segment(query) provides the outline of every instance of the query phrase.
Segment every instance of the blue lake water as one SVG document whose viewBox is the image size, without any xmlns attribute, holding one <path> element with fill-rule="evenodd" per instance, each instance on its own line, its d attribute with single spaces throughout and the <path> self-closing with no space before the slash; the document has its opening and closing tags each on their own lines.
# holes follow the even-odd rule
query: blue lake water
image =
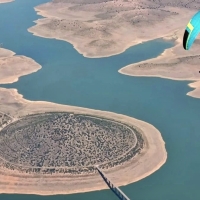
<svg viewBox="0 0 200 200">
<path fill-rule="evenodd" d="M 3 43 L 3 47 L 11 50 L 17 53 L 17 55 L 24 55 L 32 58 L 37 62 L 42 65 L 42 69 L 35 73 L 20 78 L 18 82 L 11 84 L 0 85 L 1 87 L 12 88 L 17 88 L 20 94 L 23 94 L 26 99 L 33 100 L 40 100 L 49 101 L 57 103 L 110 111 L 123 114 L 137 118 L 150 123 L 156 127 L 162 134 L 168 154 L 167 162 L 162 167 L 162 168 L 150 176 L 140 181 L 120 188 L 132 199 L 143 200 L 190 200 L 200 200 L 200 195 L 199 189 L 200 185 L 199 180 L 200 175 L 199 171 L 200 163 L 199 155 L 200 149 L 200 100 L 186 96 L 186 93 L 192 89 L 187 86 L 188 81 L 175 81 L 158 78 L 130 77 L 118 73 L 119 69 L 129 64 L 156 57 L 166 49 L 173 46 L 172 42 L 167 42 L 161 39 L 154 40 L 130 48 L 121 54 L 105 58 L 85 58 L 76 51 L 71 44 L 60 40 L 42 38 L 34 36 L 26 30 L 34 24 L 33 21 L 39 18 L 34 11 L 33 7 L 42 3 L 48 2 L 48 0 L 16 0 L 15 2 L 6 4 L 0 4 L 0 43 Z M 47 196 L 6 194 L 0 194 L 0 200 L 66 200 L 106 199 L 113 200 L 118 198 L 109 190 L 98 191 L 80 194 Z"/>
</svg>

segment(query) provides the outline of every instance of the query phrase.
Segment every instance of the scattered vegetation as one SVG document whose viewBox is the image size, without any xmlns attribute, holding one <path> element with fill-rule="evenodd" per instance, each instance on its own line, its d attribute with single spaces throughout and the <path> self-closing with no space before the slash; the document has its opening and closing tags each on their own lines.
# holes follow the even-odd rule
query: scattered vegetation
<svg viewBox="0 0 200 200">
<path fill-rule="evenodd" d="M 18 171 L 24 173 L 40 173 L 44 174 L 61 173 L 78 174 L 91 173 L 95 173 L 95 165 L 98 165 L 102 168 L 110 168 L 121 164 L 133 158 L 143 147 L 144 143 L 140 131 L 133 127 L 118 122 L 92 116 L 78 114 L 53 112 L 26 116 L 15 122 L 10 124 L 0 131 L 0 165 L 9 169 Z"/>
</svg>

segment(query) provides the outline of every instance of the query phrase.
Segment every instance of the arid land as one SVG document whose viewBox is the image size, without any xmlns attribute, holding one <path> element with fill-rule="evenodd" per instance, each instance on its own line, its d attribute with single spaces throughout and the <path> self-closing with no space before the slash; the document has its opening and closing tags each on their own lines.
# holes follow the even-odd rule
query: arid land
<svg viewBox="0 0 200 200">
<path fill-rule="evenodd" d="M 200 56 L 199 51 L 200 43 L 198 38 L 195 43 L 192 47 L 190 51 L 185 51 L 182 47 L 182 32 L 178 30 L 174 35 L 177 39 L 177 44 L 175 47 L 165 50 L 159 57 L 133 64 L 126 66 L 118 71 L 120 73 L 131 76 L 139 76 L 154 77 L 158 77 L 176 80 L 183 81 L 187 80 L 188 81 L 198 81 L 188 84 L 192 88 L 196 88 L 192 91 L 187 93 L 187 95 L 197 98 L 200 98 Z"/>
<path fill-rule="evenodd" d="M 35 35 L 48 38 L 54 38 L 66 41 L 72 44 L 77 51 L 87 57 L 106 57 L 112 55 L 118 54 L 124 51 L 129 47 L 142 42 L 158 38 L 163 38 L 169 40 L 176 40 L 175 46 L 165 51 L 162 55 L 157 58 L 127 66 L 118 71 L 121 73 L 132 76 L 150 76 L 166 78 L 177 80 L 187 80 L 196 81 L 200 80 L 199 67 L 199 58 L 198 51 L 200 42 L 197 40 L 190 51 L 185 51 L 182 46 L 182 40 L 184 31 L 189 20 L 200 7 L 200 3 L 196 1 L 188 0 L 181 1 L 177 0 L 173 1 L 169 0 L 134 0 L 130 1 L 116 0 L 110 0 L 106 1 L 102 0 L 87 1 L 79 0 L 52 0 L 52 2 L 46 3 L 35 7 L 36 12 L 46 18 L 35 20 L 36 25 L 27 30 Z M 200 93 L 199 84 L 190 84 L 195 90 L 186 94 L 200 99 Z"/>
<path fill-rule="evenodd" d="M 13 2 L 15 0 L 0 0 L 0 3 L 6 3 Z"/>
<path fill-rule="evenodd" d="M 0 88 L 0 98 L 1 126 L 5 127 L 0 132 L 8 134 L 7 129 L 15 127 L 15 124 L 22 118 L 26 119 L 27 115 L 49 112 L 64 112 L 82 115 L 88 115 L 113 121 L 126 124 L 131 127 L 135 127 L 142 134 L 142 138 L 144 141 L 144 145 L 140 152 L 129 160 L 113 167 L 105 167 L 103 170 L 108 176 L 117 186 L 126 185 L 144 178 L 159 169 L 166 161 L 167 157 L 167 153 L 165 149 L 165 144 L 160 133 L 156 128 L 149 124 L 139 120 L 123 115 L 108 112 L 57 104 L 46 102 L 34 102 L 26 100 L 13 89 L 6 89 Z M 84 173 L 74 174 L 58 172 L 59 173 L 46 173 L 44 166 L 42 169 L 43 173 L 31 173 L 36 170 L 18 170 L 28 166 L 29 160 L 34 165 L 37 163 L 35 159 L 39 159 L 37 156 L 31 160 L 24 152 L 12 154 L 11 153 L 13 148 L 17 148 L 17 144 L 16 141 L 23 141 L 27 142 L 27 140 L 22 139 L 23 133 L 20 137 L 18 133 L 15 141 L 9 137 L 5 137 L 1 134 L 4 142 L 1 146 L 1 148 L 7 148 L 7 155 L 3 154 L 3 159 L 1 156 L 0 181 L 0 193 L 20 193 L 45 195 L 78 193 L 82 192 L 106 189 L 107 187 L 98 173 Z M 26 163 L 26 166 L 22 166 L 18 168 L 8 163 L 12 161 Z M 25 138 L 30 138 L 32 141 L 35 134 L 23 137 Z M 32 147 L 30 146 L 25 149 L 28 153 Z M 16 160 L 16 154 L 21 155 L 19 159 Z M 15 128 L 20 134 L 23 132 L 21 132 Z M 131 145 L 128 142 L 127 145 Z M 8 148 L 12 148 L 9 151 Z"/>
<path fill-rule="evenodd" d="M 23 76 L 37 71 L 42 68 L 41 67 L 41 66 L 32 59 L 25 56 L 19 55 L 15 55 L 15 53 L 9 50 L 2 48 L 0 48 L 0 82 L 1 84 L 10 83 L 16 82 L 20 76 Z"/>
<path fill-rule="evenodd" d="M 55 38 L 67 41 L 74 45 L 78 52 L 88 57 L 103 57 L 121 53 L 129 47 L 144 41 L 171 35 L 178 29 L 185 30 L 185 27 L 191 17 L 197 9 L 198 3 L 191 0 L 186 0 L 182 1 L 176 0 L 172 2 L 171 0 L 134 0 L 130 1 L 116 0 L 110 0 L 106 1 L 102 0 L 87 1 L 79 0 L 51 0 L 53 1 L 35 7 L 36 12 L 46 18 L 39 19 L 35 21 L 36 25 L 27 30 L 38 36 L 50 38 Z"/>
</svg>

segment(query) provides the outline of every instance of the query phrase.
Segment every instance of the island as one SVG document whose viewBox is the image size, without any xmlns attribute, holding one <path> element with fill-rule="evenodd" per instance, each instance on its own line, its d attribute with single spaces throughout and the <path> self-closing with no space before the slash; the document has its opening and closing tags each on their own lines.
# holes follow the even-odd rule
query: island
<svg viewBox="0 0 200 200">
<path fill-rule="evenodd" d="M 119 72 L 125 75 L 136 76 L 150 76 L 166 78 L 177 80 L 200 81 L 199 54 L 199 40 L 197 39 L 191 50 L 185 51 L 182 46 L 183 35 L 187 24 L 192 16 L 198 11 L 198 2 L 190 0 L 185 0 L 181 1 L 177 0 L 173 1 L 169 0 L 144 0 L 140 1 L 136 0 L 108 0 L 80 1 L 68 0 L 51 0 L 53 1 L 34 7 L 38 14 L 44 17 L 35 21 L 36 25 L 27 30 L 37 36 L 49 38 L 54 38 L 66 41 L 72 44 L 77 51 L 87 57 L 106 57 L 118 54 L 124 51 L 129 47 L 143 42 L 158 38 L 175 41 L 175 46 L 167 50 L 157 58 L 123 67 Z M 189 86 L 196 89 L 186 94 L 200 99 L 200 84 L 197 82 L 189 84 Z"/>
<path fill-rule="evenodd" d="M 4 128 L 0 132 L 0 152 L 1 166 L 11 170 L 15 170 L 22 174 L 25 173 L 50 174 L 57 173 L 73 175 L 74 174 L 87 174 L 94 173 L 96 169 L 95 165 L 98 166 L 102 169 L 108 169 L 124 163 L 128 161 L 141 151 L 144 145 L 144 141 L 141 132 L 135 128 L 118 122 L 92 116 L 76 114 L 65 112 L 54 112 L 50 113 L 46 113 L 30 115 L 24 117 L 10 124 L 9 123 L 12 118 L 5 114 L 0 114 L 2 125 L 9 124 Z"/>
<path fill-rule="evenodd" d="M 114 183 L 118 186 L 126 185 L 132 183 L 148 176 L 160 168 L 166 162 L 167 156 L 165 145 L 160 132 L 153 126 L 145 122 L 124 115 L 103 111 L 39 101 L 30 101 L 26 100 L 18 93 L 16 89 L 8 89 L 0 88 L 0 189 L 0 193 L 40 194 L 41 195 L 65 194 L 85 192 L 106 189 L 106 185 L 96 170 L 96 166 L 102 169 Z"/>
</svg>

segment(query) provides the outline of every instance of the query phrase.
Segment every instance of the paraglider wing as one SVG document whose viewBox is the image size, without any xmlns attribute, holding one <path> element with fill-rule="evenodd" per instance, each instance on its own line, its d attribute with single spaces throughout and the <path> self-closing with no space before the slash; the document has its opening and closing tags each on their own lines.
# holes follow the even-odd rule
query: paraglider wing
<svg viewBox="0 0 200 200">
<path fill-rule="evenodd" d="M 191 47 L 196 38 L 200 31 L 200 11 L 198 11 L 191 19 L 188 24 L 185 31 L 183 39 L 183 46 L 185 50 L 189 50 Z"/>
</svg>

